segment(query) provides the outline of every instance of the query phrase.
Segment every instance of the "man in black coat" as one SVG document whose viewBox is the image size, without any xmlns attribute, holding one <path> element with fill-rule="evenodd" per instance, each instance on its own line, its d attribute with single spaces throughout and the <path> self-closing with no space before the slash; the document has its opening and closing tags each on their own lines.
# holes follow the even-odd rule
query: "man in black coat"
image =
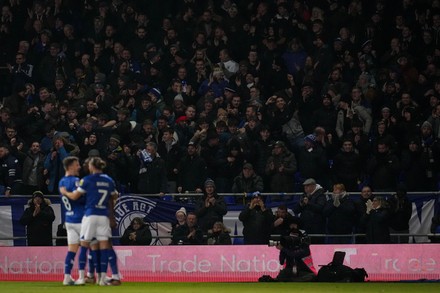
<svg viewBox="0 0 440 293">
<path fill-rule="evenodd" d="M 246 206 L 244 210 L 240 213 L 239 218 L 243 225 L 244 244 L 268 244 L 269 239 L 272 226 L 273 215 L 271 210 L 265 207 L 263 200 L 259 192 L 252 197 L 250 204 Z"/>
<path fill-rule="evenodd" d="M 391 215 L 387 207 L 387 204 L 384 198 L 379 196 L 375 196 L 373 200 L 368 200 L 366 204 L 366 212 L 362 218 L 362 222 L 366 228 L 366 235 L 367 243 L 372 244 L 385 244 L 390 243 L 390 239 L 389 222 Z"/>
<path fill-rule="evenodd" d="M 360 177 L 361 169 L 361 163 L 359 155 L 354 151 L 353 146 L 353 142 L 348 138 L 344 138 L 342 144 L 342 148 L 340 152 L 334 157 L 333 164 L 333 173 L 335 182 L 340 182 L 346 186 L 347 191 L 358 191 L 358 181 Z"/>
<path fill-rule="evenodd" d="M 209 230 L 213 228 L 214 223 L 219 222 L 223 222 L 223 217 L 227 212 L 226 204 L 224 200 L 223 196 L 218 195 L 215 189 L 215 182 L 211 179 L 207 179 L 204 184 L 204 194 L 200 200 L 196 204 L 196 213 L 201 230 L 206 234 Z"/>
<path fill-rule="evenodd" d="M 53 246 L 52 235 L 52 224 L 55 219 L 55 215 L 53 210 L 48 199 L 45 199 L 43 194 L 40 190 L 33 193 L 33 198 L 28 202 L 29 206 L 24 212 L 20 219 L 20 223 L 26 227 L 27 241 L 27 246 Z"/>
<path fill-rule="evenodd" d="M 407 196 L 407 192 L 406 188 L 403 184 L 399 184 L 394 195 L 390 198 L 388 202 L 390 206 L 391 217 L 389 227 L 390 225 L 390 233 L 398 233 L 405 234 L 409 233 L 409 221 L 411 217 L 412 213 L 412 205 Z M 392 243 L 408 243 L 410 237 L 404 236 L 394 237 L 392 239 Z"/>
<path fill-rule="evenodd" d="M 138 173 L 137 192 L 145 194 L 157 194 L 164 195 L 167 191 L 167 185 L 166 166 L 164 161 L 158 156 L 157 151 L 157 145 L 153 142 L 149 142 L 144 150 L 139 151 L 138 168 Z"/>
<path fill-rule="evenodd" d="M 187 154 L 180 161 L 178 167 L 178 171 L 177 192 L 182 193 L 188 191 L 201 193 L 206 176 L 207 169 L 205 160 L 198 155 L 197 150 L 197 145 L 193 142 L 189 142 L 187 146 Z"/>
<path fill-rule="evenodd" d="M 399 173 L 400 169 L 400 164 L 397 156 L 391 153 L 388 144 L 384 141 L 380 141 L 377 146 L 377 151 L 376 155 L 371 158 L 368 162 L 366 168 L 367 172 L 371 178 L 371 184 L 372 188 L 376 191 L 393 191 L 396 187 L 397 177 Z"/>
<path fill-rule="evenodd" d="M 309 178 L 303 182 L 304 192 L 299 203 L 295 206 L 293 210 L 295 214 L 301 214 L 300 217 L 302 228 L 310 234 L 325 234 L 325 225 L 326 221 L 323 213 L 326 202 L 326 198 L 325 191 L 313 178 Z M 312 237 L 312 243 L 316 244 L 320 244 L 324 243 L 324 238 L 320 237 Z"/>
<path fill-rule="evenodd" d="M 347 236 L 337 236 L 329 238 L 329 242 L 336 244 L 338 243 L 349 244 L 351 243 L 351 235 L 354 227 L 356 214 L 356 210 L 354 202 L 350 199 L 348 194 L 346 192 L 344 184 L 335 184 L 333 187 L 332 198 L 328 200 L 324 209 L 324 213 L 327 218 L 327 230 L 328 234 L 341 235 L 349 235 Z"/>
<path fill-rule="evenodd" d="M 195 213 L 189 212 L 187 217 L 185 225 L 181 225 L 175 229 L 172 239 L 171 245 L 199 245 L 204 244 L 203 233 L 197 224 L 197 217 Z"/>
</svg>

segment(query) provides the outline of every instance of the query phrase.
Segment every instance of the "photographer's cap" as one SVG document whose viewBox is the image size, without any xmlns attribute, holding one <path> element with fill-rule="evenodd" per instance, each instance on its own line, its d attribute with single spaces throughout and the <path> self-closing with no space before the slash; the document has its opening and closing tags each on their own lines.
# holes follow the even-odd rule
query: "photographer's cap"
<svg viewBox="0 0 440 293">
<path fill-rule="evenodd" d="M 308 179 L 307 179 L 303 182 L 303 186 L 310 185 L 315 185 L 317 184 L 315 180 L 316 179 L 310 178 Z"/>
</svg>

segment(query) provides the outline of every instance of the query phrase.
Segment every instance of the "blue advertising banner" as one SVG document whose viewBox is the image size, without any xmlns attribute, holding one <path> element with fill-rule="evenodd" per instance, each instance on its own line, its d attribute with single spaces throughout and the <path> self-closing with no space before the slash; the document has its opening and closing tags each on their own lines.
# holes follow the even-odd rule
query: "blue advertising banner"
<svg viewBox="0 0 440 293">
<path fill-rule="evenodd" d="M 152 245 L 168 245 L 171 239 L 166 239 L 170 236 L 171 226 L 175 221 L 175 212 L 184 206 L 188 212 L 194 211 L 195 207 L 193 203 L 183 203 L 165 200 L 161 198 L 144 197 L 135 195 L 123 195 L 118 200 L 115 207 L 115 216 L 119 227 L 113 232 L 115 236 L 122 235 L 134 217 L 140 217 L 150 225 L 150 229 L 153 235 L 153 241 Z M 6 198 L 2 197 L 0 200 L 0 224 L 0 246 L 21 246 L 26 245 L 26 231 L 24 226 L 20 224 L 19 220 L 28 204 L 29 197 L 18 197 Z M 410 223 L 410 234 L 428 234 L 430 231 L 431 220 L 434 214 L 434 210 L 439 207 L 439 196 L 436 192 L 432 194 L 413 194 L 408 196 L 412 203 L 413 211 Z M 243 205 L 228 205 L 228 212 L 224 217 L 225 225 L 231 229 L 234 235 L 242 235 L 242 225 L 238 218 L 239 213 L 243 209 Z M 51 201 L 51 206 L 54 210 L 56 218 L 53 224 L 53 234 L 55 237 L 58 225 L 62 223 L 63 219 L 62 206 L 58 197 L 48 197 Z M 281 202 L 270 202 L 270 200 L 266 200 L 267 206 L 274 209 L 280 204 L 284 204 L 290 209 L 297 203 L 298 197 L 294 196 L 293 199 Z M 415 242 L 428 242 L 427 237 L 415 237 Z M 238 240 L 233 243 L 240 244 Z M 357 200 L 357 195 L 352 197 Z"/>
</svg>

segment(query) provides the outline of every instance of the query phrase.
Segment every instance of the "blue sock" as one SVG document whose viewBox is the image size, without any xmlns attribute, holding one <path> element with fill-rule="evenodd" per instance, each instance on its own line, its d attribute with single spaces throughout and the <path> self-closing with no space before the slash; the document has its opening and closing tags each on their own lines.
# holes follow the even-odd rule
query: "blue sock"
<svg viewBox="0 0 440 293">
<path fill-rule="evenodd" d="M 117 257 L 115 252 L 113 248 L 112 248 L 108 250 L 108 259 L 111 269 L 113 275 L 115 275 L 119 274 L 118 270 L 117 261 Z"/>
<path fill-rule="evenodd" d="M 104 249 L 100 250 L 100 269 L 101 273 L 105 274 L 107 273 L 108 261 L 108 255 L 109 250 L 107 249 Z"/>
<path fill-rule="evenodd" d="M 81 246 L 80 248 L 80 252 L 78 260 L 79 260 L 79 270 L 85 270 L 85 268 L 87 260 L 87 252 L 88 248 L 86 247 Z"/>
<path fill-rule="evenodd" d="M 68 252 L 65 259 L 65 264 L 64 273 L 67 274 L 71 274 L 72 267 L 73 267 L 74 260 L 76 253 L 77 252 L 73 252 L 69 251 Z"/>
<path fill-rule="evenodd" d="M 92 276 L 94 275 L 95 271 L 98 267 L 99 262 L 98 257 L 98 251 L 96 250 L 90 250 L 88 257 L 88 273 Z"/>
</svg>

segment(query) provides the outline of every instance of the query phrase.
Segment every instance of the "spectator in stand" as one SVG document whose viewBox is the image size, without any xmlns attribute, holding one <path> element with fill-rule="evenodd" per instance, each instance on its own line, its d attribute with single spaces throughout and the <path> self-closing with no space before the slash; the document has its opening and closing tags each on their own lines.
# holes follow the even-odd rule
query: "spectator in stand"
<svg viewBox="0 0 440 293">
<path fill-rule="evenodd" d="M 369 135 L 363 132 L 362 127 L 362 122 L 359 120 L 353 120 L 351 123 L 351 129 L 347 132 L 346 137 L 351 139 L 353 144 L 354 149 L 358 152 L 360 158 L 361 164 L 365 164 L 365 163 L 371 154 L 371 148 Z"/>
<path fill-rule="evenodd" d="M 298 154 L 298 170 L 302 178 L 313 178 L 324 185 L 328 185 L 328 172 L 329 167 L 325 152 L 324 151 L 321 146 L 317 144 L 316 140 L 316 136 L 313 134 L 308 134 L 304 139 L 304 147 L 301 148 Z"/>
<path fill-rule="evenodd" d="M 340 182 L 346 186 L 347 191 L 358 191 L 358 183 L 361 177 L 361 164 L 359 156 L 353 149 L 353 144 L 352 140 L 348 138 L 344 138 L 342 141 L 342 148 L 340 152 L 334 157 L 332 169 L 334 180 L 334 182 Z"/>
<path fill-rule="evenodd" d="M 243 166 L 243 170 L 241 174 L 234 178 L 232 189 L 232 193 L 246 193 L 258 191 L 263 193 L 264 187 L 263 179 L 260 176 L 256 174 L 254 170 L 253 165 L 249 163 L 245 163 Z"/>
<path fill-rule="evenodd" d="M 299 219 L 297 219 L 291 215 L 288 211 L 287 207 L 284 205 L 279 205 L 275 213 L 273 220 L 273 225 L 271 233 L 271 235 L 274 235 L 289 236 L 289 235 L 291 231 L 291 224 L 296 223 L 297 223 Z"/>
<path fill-rule="evenodd" d="M 402 234 L 409 234 L 409 221 L 411 217 L 412 213 L 412 205 L 407 196 L 407 189 L 403 184 L 399 184 L 396 189 L 395 194 L 389 199 L 388 203 L 390 207 L 390 221 L 389 225 L 391 233 Z M 392 243 L 409 243 L 409 237 L 407 236 L 392 236 Z"/>
<path fill-rule="evenodd" d="M 206 135 L 206 139 L 201 143 L 201 150 L 200 155 L 205 161 L 207 166 L 207 170 L 206 175 L 210 178 L 216 178 L 218 173 L 218 168 L 220 164 L 220 160 L 224 160 L 226 155 L 226 151 L 224 146 L 220 145 L 219 136 L 216 131 L 208 130 Z"/>
<path fill-rule="evenodd" d="M 225 226 L 222 222 L 215 222 L 212 228 L 213 229 L 208 230 L 207 243 L 209 245 L 231 245 L 232 241 L 230 235 L 230 229 Z"/>
<path fill-rule="evenodd" d="M 177 191 L 180 193 L 193 192 L 202 193 L 202 189 L 206 178 L 206 163 L 204 159 L 197 153 L 197 145 L 193 142 L 189 142 L 187 148 L 187 154 L 179 161 L 178 170 L 178 174 Z"/>
<path fill-rule="evenodd" d="M 239 216 L 239 220 L 243 223 L 243 228 L 244 244 L 268 244 L 273 222 L 273 216 L 272 211 L 265 206 L 263 199 L 259 192 L 255 192 L 252 196 L 250 203 L 246 206 L 244 210 L 240 212 Z"/>
<path fill-rule="evenodd" d="M 366 237 L 367 243 L 372 244 L 386 244 L 390 243 L 390 232 L 389 227 L 391 215 L 386 201 L 383 197 L 379 196 L 375 196 L 372 200 L 368 199 L 366 203 L 366 211 L 361 220 L 363 224 L 366 228 Z"/>
<path fill-rule="evenodd" d="M 350 137 L 364 165 L 370 157 L 368 125 L 371 119 L 365 113 L 384 121 L 386 128 L 398 142 L 389 147 L 393 153 L 405 150 L 409 141 L 418 135 L 419 113 L 432 124 L 431 135 L 422 134 L 422 157 L 429 157 L 425 172 L 431 184 L 427 188 L 436 190 L 437 160 L 438 115 L 431 111 L 437 104 L 440 91 L 436 50 L 438 43 L 439 14 L 434 11 L 437 1 L 427 1 L 422 5 L 415 1 L 362 1 L 348 1 L 344 6 L 333 1 L 329 6 L 317 1 L 309 8 L 295 0 L 290 5 L 262 3 L 246 6 L 226 2 L 210 7 L 193 0 L 177 5 L 151 6 L 147 0 L 123 6 L 119 1 L 105 1 L 96 5 L 90 1 L 78 3 L 77 9 L 69 9 L 64 1 L 37 1 L 32 5 L 25 1 L 13 0 L 1 10 L 0 61 L 13 64 L 12 71 L 1 82 L 0 90 L 5 98 L 4 106 L 10 108 L 12 121 L 17 123 L 18 137 L 24 138 L 28 148 L 33 141 L 41 141 L 46 123 L 53 123 L 56 131 L 67 131 L 74 136 L 83 118 L 106 113 L 109 124 L 120 107 L 127 107 L 133 120 L 142 123 L 147 119 L 156 120 L 155 111 L 163 112 L 165 104 L 161 94 L 177 78 L 175 86 L 181 88 L 185 104 L 200 101 L 199 110 L 208 105 L 200 114 L 212 122 L 219 107 L 225 107 L 232 99 L 231 92 L 224 89 L 233 87 L 245 105 L 251 93 L 251 104 L 256 105 L 274 140 L 285 140 L 296 154 L 303 178 L 312 176 L 327 185 L 317 172 L 309 172 L 299 156 L 303 133 L 311 133 L 318 126 L 324 127 L 327 134 L 333 134 L 333 144 L 353 130 L 351 120 L 360 119 L 363 133 L 357 132 Z M 329 95 L 331 104 L 345 103 L 336 128 L 331 107 L 322 113 L 314 93 Z M 258 173 L 263 176 L 267 156 L 251 157 L 253 144 L 241 144 L 246 161 L 253 163 Z M 224 153 L 212 157 L 212 161 L 203 153 L 209 168 L 209 176 L 215 179 L 215 161 L 224 160 Z M 77 111 L 77 119 L 64 119 L 66 104 Z M 151 97 L 150 107 L 142 108 L 139 98 L 142 94 Z M 120 133 L 122 145 L 131 143 L 127 140 L 138 133 L 134 130 L 127 135 Z M 230 122 L 231 137 L 242 137 L 233 129 L 241 123 Z M 46 102 L 53 88 L 59 104 Z M 190 128 L 194 128 L 195 115 L 189 116 L 185 111 Z M 40 98 L 32 92 L 32 87 L 42 89 Z M 212 63 L 209 59 L 220 61 L 211 73 Z M 324 170 L 323 174 L 328 177 L 325 165 L 313 163 Z M 373 149 L 383 134 L 373 138 Z M 396 16 L 390 10 L 405 11 Z M 161 133 L 152 140 L 160 143 Z M 189 142 L 188 138 L 180 140 L 184 146 Z M 394 115 L 380 113 L 383 108 Z M 19 89 L 28 81 L 27 90 Z M 180 117 L 184 108 L 175 110 Z M 186 56 L 195 56 L 185 64 Z M 393 29 L 386 29 L 386 24 L 392 24 Z M 43 145 L 44 154 L 50 149 Z M 369 86 L 376 84 L 380 91 Z M 109 85 L 116 95 L 112 97 Z M 328 160 L 334 154 L 326 153 Z M 29 17 L 24 19 L 28 7 Z M 107 140 L 99 138 L 100 144 Z M 174 99 L 177 95 L 165 96 Z M 31 75 L 30 64 L 34 65 Z M 326 40 L 334 40 L 332 45 Z M 246 128 L 247 139 L 250 133 Z"/>
<path fill-rule="evenodd" d="M 185 207 L 181 207 L 180 209 L 176 211 L 175 215 L 176 221 L 173 223 L 172 224 L 171 232 L 170 232 L 172 237 L 173 236 L 177 228 L 186 224 L 187 214 Z"/>
<path fill-rule="evenodd" d="M 437 235 L 434 236 L 431 236 L 429 237 L 432 243 L 440 243 L 440 217 L 438 211 L 437 211 L 436 215 L 435 213 L 431 221 L 431 225 L 430 232 Z"/>
<path fill-rule="evenodd" d="M 336 236 L 328 238 L 328 242 L 336 244 L 338 243 L 342 244 L 343 243 L 348 244 L 352 242 L 352 235 L 356 217 L 356 210 L 354 202 L 349 197 L 343 184 L 335 184 L 333 187 L 333 191 L 330 198 L 327 202 L 324 209 L 324 214 L 327 218 L 327 230 L 328 234 L 337 235 L 342 235 L 340 236 Z"/>
<path fill-rule="evenodd" d="M 335 135 L 335 128 L 337 116 L 337 112 L 333 105 L 331 101 L 331 96 L 325 93 L 322 97 L 322 103 L 320 107 L 315 110 L 312 117 L 312 123 L 314 128 L 319 126 L 325 128 L 326 132 Z"/>
<path fill-rule="evenodd" d="M 401 167 L 402 175 L 404 176 L 406 185 L 408 188 L 408 190 L 415 191 L 425 191 L 434 190 L 437 183 L 433 176 L 429 177 L 427 171 L 430 167 L 429 154 L 428 152 L 423 152 L 421 145 L 420 139 L 416 137 L 416 138 L 410 140 L 408 144 L 408 148 L 403 150 L 401 154 Z"/>
<path fill-rule="evenodd" d="M 356 232 L 357 233 L 364 233 L 366 232 L 366 228 L 365 224 L 362 220 L 363 216 L 366 214 L 367 204 L 368 201 L 372 201 L 374 197 L 370 186 L 366 185 L 362 187 L 362 188 L 359 201 L 355 201 L 356 212 L 357 218 L 356 225 L 357 223 Z M 356 239 L 356 243 L 360 243 L 363 244 L 367 243 L 367 240 L 365 236 L 358 236 Z"/>
<path fill-rule="evenodd" d="M 21 159 L 23 166 L 23 187 L 22 194 L 31 194 L 37 190 L 41 190 L 45 187 L 44 176 L 44 167 L 45 155 L 41 152 L 40 143 L 36 141 L 32 142 L 31 146 L 26 154 L 24 158 Z"/>
<path fill-rule="evenodd" d="M 177 186 L 177 179 L 179 159 L 181 158 L 181 148 L 179 142 L 173 137 L 174 133 L 175 133 L 173 129 L 169 127 L 163 131 L 162 141 L 158 144 L 158 153 L 165 162 L 167 171 L 167 176 L 169 189 L 168 191 L 173 193 L 176 192 Z"/>
<path fill-rule="evenodd" d="M 28 206 L 24 212 L 20 219 L 20 223 L 26 227 L 27 245 L 30 246 L 53 246 L 52 233 L 52 224 L 55 219 L 55 215 L 53 210 L 49 199 L 45 199 L 44 194 L 40 191 L 35 191 L 32 196 L 32 198 L 28 202 Z"/>
<path fill-rule="evenodd" d="M 208 178 L 204 184 L 204 190 L 203 195 L 200 199 L 196 204 L 196 210 L 195 212 L 197 216 L 199 225 L 201 230 L 206 234 L 208 230 L 212 228 L 214 223 L 219 221 L 223 223 L 223 217 L 227 212 L 226 204 L 222 196 L 218 195 L 215 189 L 216 189 L 215 182 L 211 179 Z"/>
<path fill-rule="evenodd" d="M 399 173 L 400 169 L 400 163 L 396 155 L 395 155 L 390 152 L 388 143 L 384 141 L 378 143 L 376 153 L 368 162 L 366 166 L 366 172 L 370 177 L 371 183 L 371 187 L 376 191 L 393 191 L 396 187 L 397 181 L 397 177 Z"/>
<path fill-rule="evenodd" d="M 186 225 L 182 225 L 176 228 L 173 235 L 171 245 L 200 245 L 204 243 L 203 233 L 197 224 L 197 217 L 195 213 L 191 212 L 187 214 Z"/>
<path fill-rule="evenodd" d="M 270 176 L 270 190 L 273 192 L 292 192 L 294 184 L 293 180 L 293 176 L 297 169 L 297 164 L 296 160 L 295 155 L 288 150 L 285 145 L 283 141 L 277 141 L 274 145 L 272 155 L 268 160 L 266 164 L 266 169 L 265 171 L 268 176 Z"/>
<path fill-rule="evenodd" d="M 137 152 L 138 157 L 135 164 L 137 165 L 138 175 L 136 188 L 137 192 L 145 194 L 155 194 L 164 195 L 167 191 L 167 187 L 166 166 L 164 161 L 158 156 L 157 151 L 157 147 L 156 143 L 152 142 L 147 142 L 145 149 L 142 149 Z"/>
<path fill-rule="evenodd" d="M 128 245 L 132 246 L 139 245 L 150 245 L 152 240 L 152 235 L 147 224 L 143 222 L 143 220 L 139 217 L 135 217 L 131 222 L 124 232 L 124 233 L 120 240 L 121 245 Z"/>
<path fill-rule="evenodd" d="M 21 167 L 18 161 L 18 159 L 11 154 L 8 146 L 4 145 L 0 145 L 0 161 L 1 165 L 0 170 L 0 184 L 1 194 L 3 194 L 7 197 L 17 194 L 18 196 L 22 192 L 21 188 L 22 184 Z"/>
<path fill-rule="evenodd" d="M 325 226 L 326 220 L 324 214 L 323 214 L 326 201 L 325 189 L 320 185 L 313 178 L 309 178 L 303 182 L 304 190 L 304 194 L 302 195 L 300 200 L 294 208 L 293 210 L 296 215 L 300 215 L 300 220 L 304 229 L 310 234 L 325 234 Z M 323 244 L 325 240 L 321 237 L 313 237 L 311 242 L 318 244 Z"/>
</svg>

